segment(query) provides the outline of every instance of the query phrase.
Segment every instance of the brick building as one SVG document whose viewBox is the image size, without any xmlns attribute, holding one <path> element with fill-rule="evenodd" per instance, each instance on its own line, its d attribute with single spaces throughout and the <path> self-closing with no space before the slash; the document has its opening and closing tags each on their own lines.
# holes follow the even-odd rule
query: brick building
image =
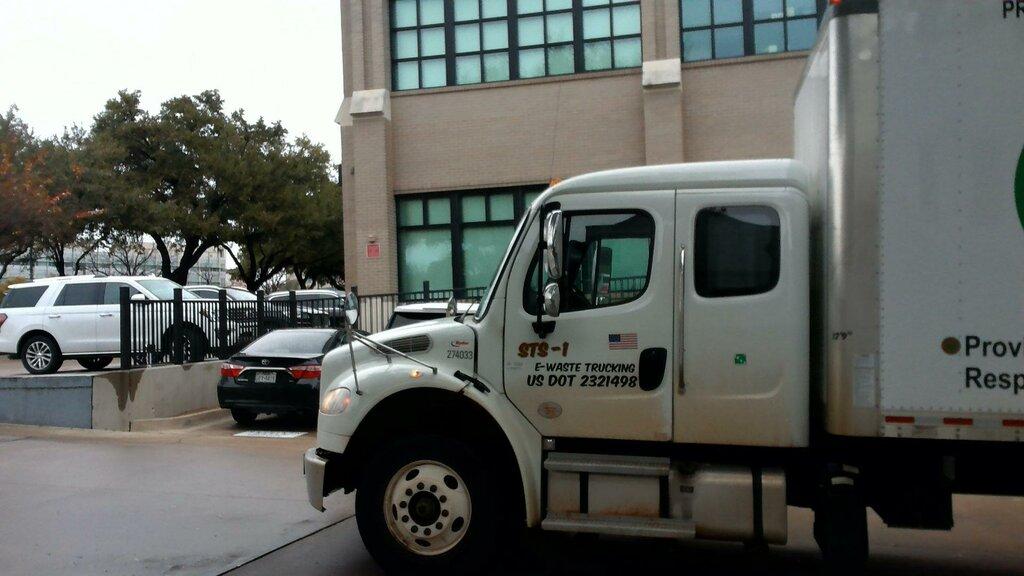
<svg viewBox="0 0 1024 576">
<path fill-rule="evenodd" d="M 790 156 L 792 152 L 792 98 L 826 0 L 341 0 L 343 51 L 344 99 L 336 120 L 342 130 L 346 279 L 364 294 L 420 290 L 426 280 L 434 290 L 486 286 L 524 207 L 551 181 L 591 171 L 644 164 Z"/>
</svg>

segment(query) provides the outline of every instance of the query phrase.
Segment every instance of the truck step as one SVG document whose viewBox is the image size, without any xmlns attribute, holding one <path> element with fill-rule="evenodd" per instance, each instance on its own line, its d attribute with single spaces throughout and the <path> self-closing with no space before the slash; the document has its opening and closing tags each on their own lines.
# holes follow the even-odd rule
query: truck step
<svg viewBox="0 0 1024 576">
<path fill-rule="evenodd" d="M 544 463 L 545 469 L 549 471 L 617 475 L 642 476 L 668 476 L 670 471 L 670 462 L 668 458 L 588 454 L 566 453 L 549 453 Z"/>
<path fill-rule="evenodd" d="M 611 516 L 592 516 L 584 514 L 558 515 L 550 514 L 542 522 L 543 530 L 579 533 L 588 533 L 634 537 L 681 539 L 691 539 L 695 537 L 695 527 L 692 522 L 672 519 Z"/>
</svg>

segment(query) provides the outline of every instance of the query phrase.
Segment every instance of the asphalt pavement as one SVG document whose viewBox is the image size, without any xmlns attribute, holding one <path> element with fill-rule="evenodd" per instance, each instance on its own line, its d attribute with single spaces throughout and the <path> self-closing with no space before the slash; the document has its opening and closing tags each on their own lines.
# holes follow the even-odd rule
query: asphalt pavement
<svg viewBox="0 0 1024 576">
<path fill-rule="evenodd" d="M 770 575 L 775 576 L 818 576 L 824 572 L 811 532 L 813 516 L 808 510 L 789 509 L 790 541 L 787 546 L 772 546 L 768 552 L 749 552 L 740 544 L 701 542 L 643 541 L 598 537 L 575 537 L 553 534 L 528 534 L 522 542 L 510 543 L 495 561 L 493 576 L 628 576 L 657 573 L 708 576 Z M 955 497 L 956 527 L 950 532 L 888 529 L 871 513 L 870 539 L 873 552 L 865 575 L 1008 576 L 1024 574 L 1024 498 Z M 354 517 L 313 534 L 232 571 L 228 576 L 384 576 L 361 544 Z"/>
<path fill-rule="evenodd" d="M 316 512 L 307 504 L 300 464 L 301 453 L 316 441 L 310 422 L 263 417 L 249 430 L 261 433 L 292 432 L 303 434 L 295 438 L 237 437 L 244 429 L 225 419 L 191 430 L 157 433 L 127 433 L 0 425 L 0 575 L 200 575 L 377 576 L 382 574 L 361 543 L 353 517 L 353 495 L 334 494 L 326 500 L 327 513 Z M 820 575 L 822 567 L 811 534 L 812 515 L 808 511 L 790 508 L 790 543 L 758 554 L 731 543 L 644 541 L 531 533 L 518 542 L 507 542 L 491 573 L 497 576 L 585 575 L 590 576 L 646 574 L 662 567 L 694 575 Z M 960 496 L 955 499 L 956 528 L 950 532 L 887 529 L 871 514 L 872 555 L 868 575 L 908 574 L 989 576 L 1024 575 L 1024 498 Z"/>
<path fill-rule="evenodd" d="M 272 419 L 258 421 L 254 428 L 260 431 L 295 430 L 306 434 L 290 439 L 233 436 L 242 430 L 227 419 L 197 430 L 157 433 L 128 433 L 0 425 L 0 576 L 123 575 L 215 575 L 352 515 L 351 496 L 332 495 L 330 512 L 323 514 L 308 505 L 301 469 L 301 454 L 316 441 L 307 423 Z"/>
</svg>

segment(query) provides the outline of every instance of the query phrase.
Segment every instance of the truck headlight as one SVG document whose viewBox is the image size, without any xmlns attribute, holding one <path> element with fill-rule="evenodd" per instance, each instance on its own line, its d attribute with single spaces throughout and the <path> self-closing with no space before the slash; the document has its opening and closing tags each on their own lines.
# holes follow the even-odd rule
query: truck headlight
<svg viewBox="0 0 1024 576">
<path fill-rule="evenodd" d="M 339 414 L 345 411 L 351 403 L 351 392 L 348 388 L 342 387 L 329 390 L 325 393 L 320 404 L 320 412 L 324 414 Z"/>
</svg>

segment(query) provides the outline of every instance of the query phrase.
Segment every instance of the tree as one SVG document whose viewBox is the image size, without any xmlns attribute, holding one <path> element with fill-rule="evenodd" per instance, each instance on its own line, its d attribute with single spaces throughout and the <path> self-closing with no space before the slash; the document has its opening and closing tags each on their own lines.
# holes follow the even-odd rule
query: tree
<svg viewBox="0 0 1024 576">
<path fill-rule="evenodd" d="M 300 236 L 293 245 L 291 267 L 300 288 L 311 288 L 316 285 L 328 284 L 336 288 L 342 288 L 344 273 L 344 253 L 341 192 L 340 186 L 327 187 L 316 199 L 317 206 L 305 223 L 306 233 Z"/>
<path fill-rule="evenodd" d="M 321 146 L 302 136 L 293 143 L 288 142 L 286 130 L 278 123 L 268 124 L 261 118 L 254 122 L 247 121 L 242 110 L 231 114 L 230 123 L 223 133 L 221 142 L 227 149 L 220 157 L 223 162 L 217 165 L 216 178 L 223 200 L 222 210 L 229 232 L 223 236 L 222 245 L 237 268 L 237 276 L 253 291 L 279 276 L 295 262 L 297 253 L 319 251 L 322 247 L 309 245 L 307 236 L 315 232 L 318 222 L 324 218 L 325 196 L 335 192 L 329 155 Z"/>
<path fill-rule="evenodd" d="M 104 188 L 92 185 L 82 160 L 87 143 L 85 131 L 78 127 L 73 127 L 60 137 L 43 141 L 40 147 L 44 161 L 44 167 L 47 177 L 47 193 L 51 200 L 50 216 L 42 221 L 36 233 L 38 247 L 50 257 L 59 276 L 68 273 L 65 257 L 70 248 L 76 248 L 77 253 L 72 263 L 72 273 L 76 275 L 82 271 L 88 257 L 103 244 L 109 232 L 102 218 L 105 201 L 100 194 Z"/>
<path fill-rule="evenodd" d="M 146 245 L 140 237 L 116 232 L 107 242 L 105 251 L 108 256 L 107 263 L 96 261 L 95 252 L 90 256 L 90 269 L 94 272 L 106 272 L 110 270 L 119 275 L 135 276 L 144 274 L 148 269 L 154 258 L 155 248 Z"/>
<path fill-rule="evenodd" d="M 213 167 L 223 161 L 219 156 L 225 149 L 221 141 L 228 120 L 218 91 L 206 91 L 196 96 L 181 96 L 164 102 L 156 117 L 141 109 L 139 92 L 121 91 L 96 117 L 91 133 L 91 167 L 105 184 L 110 193 L 106 220 L 121 232 L 150 235 L 160 257 L 162 275 L 183 284 L 187 282 L 189 270 L 196 265 L 206 250 L 221 243 L 226 230 L 221 214 L 223 201 Z"/>
<path fill-rule="evenodd" d="M 0 278 L 5 275 L 10 265 L 31 248 L 37 228 L 45 221 L 53 203 L 47 194 L 48 183 L 43 169 L 44 157 L 30 129 L 16 116 L 16 107 L 11 107 L 0 119 L 0 208 Z"/>
</svg>

